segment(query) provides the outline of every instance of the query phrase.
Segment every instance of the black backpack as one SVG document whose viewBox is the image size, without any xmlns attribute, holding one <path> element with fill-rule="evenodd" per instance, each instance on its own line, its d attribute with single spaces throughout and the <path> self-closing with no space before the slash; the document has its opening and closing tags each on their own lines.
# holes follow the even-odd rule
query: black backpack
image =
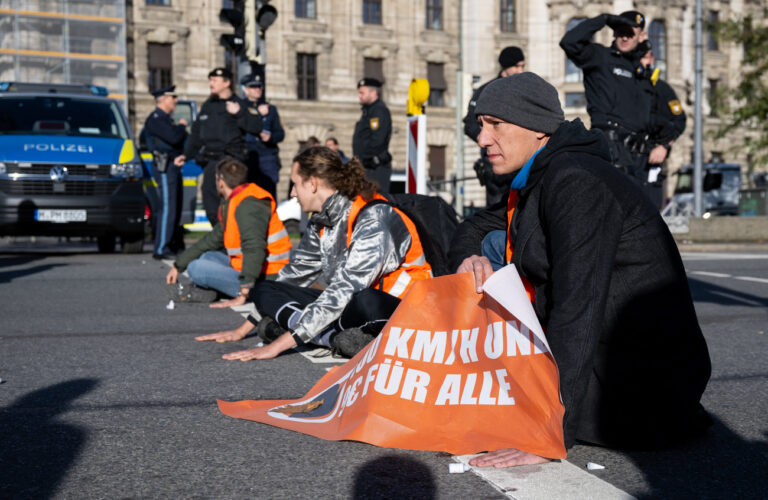
<svg viewBox="0 0 768 500">
<path fill-rule="evenodd" d="M 389 201 L 373 200 L 365 205 L 360 211 L 377 204 L 385 203 L 400 210 L 411 219 L 417 230 L 424 252 L 426 261 L 430 264 L 434 277 L 451 274 L 455 271 L 450 269 L 447 255 L 451 240 L 459 223 L 457 215 L 453 207 L 440 197 L 405 193 L 387 193 L 382 195 Z"/>
</svg>

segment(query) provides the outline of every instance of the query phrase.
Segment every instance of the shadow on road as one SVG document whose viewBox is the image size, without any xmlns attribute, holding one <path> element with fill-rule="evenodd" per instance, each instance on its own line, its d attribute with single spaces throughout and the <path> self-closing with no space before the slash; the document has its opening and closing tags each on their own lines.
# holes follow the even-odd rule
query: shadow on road
<svg viewBox="0 0 768 500">
<path fill-rule="evenodd" d="M 9 406 L 0 409 L 0 477 L 0 498 L 50 498 L 55 492 L 58 485 L 83 448 L 88 432 L 79 427 L 58 421 L 57 416 L 67 410 L 74 400 L 94 389 L 97 384 L 96 379 L 74 379 L 35 391 L 21 397 Z"/>
<path fill-rule="evenodd" d="M 435 482 L 428 467 L 418 461 L 406 456 L 396 455 L 387 455 L 365 463 L 356 472 L 353 495 L 353 499 L 375 499 L 410 498 L 429 499 L 436 498 L 436 489 Z"/>
<path fill-rule="evenodd" d="M 22 269 L 18 269 L 11 271 L 0 271 L 0 283 L 9 283 L 15 279 L 40 273 L 59 267 L 69 265 L 67 264 L 43 264 L 45 265 L 34 266 Z M 46 255 L 36 254 L 38 255 L 30 256 L 7 258 L 0 258 L 0 269 L 7 267 L 18 266 L 22 266 L 31 262 L 45 258 Z"/>
<path fill-rule="evenodd" d="M 737 305 L 749 307 L 757 307 L 764 308 L 768 307 L 768 298 L 742 292 L 689 277 L 688 279 L 692 296 L 695 302 L 705 302 L 714 303 L 722 305 Z"/>
<path fill-rule="evenodd" d="M 748 442 L 739 436 L 718 419 L 713 417 L 714 423 L 703 437 L 673 450 L 657 452 L 629 452 L 628 456 L 642 471 L 648 483 L 649 493 L 638 498 L 713 499 L 735 498 L 744 499 L 765 499 L 768 488 L 768 430 L 763 431 L 765 440 Z"/>
</svg>

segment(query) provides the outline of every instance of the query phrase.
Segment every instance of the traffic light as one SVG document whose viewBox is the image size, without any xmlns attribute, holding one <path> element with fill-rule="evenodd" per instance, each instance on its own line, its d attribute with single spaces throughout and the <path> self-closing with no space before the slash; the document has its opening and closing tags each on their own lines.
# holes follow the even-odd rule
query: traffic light
<svg viewBox="0 0 768 500">
<path fill-rule="evenodd" d="M 220 43 L 230 51 L 236 55 L 242 55 L 246 49 L 246 27 L 245 0 L 235 0 L 231 3 L 233 8 L 221 8 L 219 17 L 221 21 L 230 24 L 234 29 L 234 34 L 221 34 Z"/>
<path fill-rule="evenodd" d="M 273 24 L 277 16 L 277 10 L 274 6 L 270 5 L 268 0 L 255 0 L 256 16 L 256 23 L 262 31 L 264 31 Z"/>
</svg>

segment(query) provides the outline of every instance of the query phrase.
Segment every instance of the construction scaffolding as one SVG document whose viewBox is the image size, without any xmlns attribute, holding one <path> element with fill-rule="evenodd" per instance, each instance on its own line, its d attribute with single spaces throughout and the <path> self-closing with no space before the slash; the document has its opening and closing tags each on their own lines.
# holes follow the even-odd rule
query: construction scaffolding
<svg viewBox="0 0 768 500">
<path fill-rule="evenodd" d="M 83 84 L 103 86 L 108 89 L 110 96 L 122 101 L 125 106 L 127 96 L 126 65 L 125 0 L 0 0 L 0 81 Z"/>
</svg>

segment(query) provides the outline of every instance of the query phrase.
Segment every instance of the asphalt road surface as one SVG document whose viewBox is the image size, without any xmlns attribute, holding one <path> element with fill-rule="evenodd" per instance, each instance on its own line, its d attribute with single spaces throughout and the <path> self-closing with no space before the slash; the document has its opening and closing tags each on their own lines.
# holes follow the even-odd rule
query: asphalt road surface
<svg viewBox="0 0 768 500">
<path fill-rule="evenodd" d="M 241 345 L 197 343 L 191 337 L 239 324 L 243 318 L 233 310 L 210 310 L 206 306 L 185 304 L 168 311 L 162 283 L 168 264 L 152 260 L 149 255 L 100 255 L 93 244 L 42 239 L 32 244 L 0 238 L 0 428 L 0 498 L 386 498 L 545 498 L 566 490 L 574 498 L 601 497 L 575 484 L 548 484 L 504 489 L 473 473 L 449 474 L 450 454 L 386 449 L 353 442 L 330 442 L 257 423 L 227 418 L 218 411 L 215 400 L 301 398 L 329 367 L 293 352 L 268 362 L 225 362 L 219 357 Z M 568 462 L 590 479 L 599 478 L 629 495 L 641 498 L 766 498 L 768 483 L 768 251 L 744 250 L 724 253 L 685 253 L 684 258 L 699 318 L 711 351 L 713 375 L 702 402 L 716 421 L 705 438 L 666 452 L 619 452 L 579 444 L 569 451 Z M 533 469 L 510 474 L 508 479 L 533 478 L 540 473 Z M 600 463 L 606 469 L 586 472 L 586 462 Z"/>
</svg>

